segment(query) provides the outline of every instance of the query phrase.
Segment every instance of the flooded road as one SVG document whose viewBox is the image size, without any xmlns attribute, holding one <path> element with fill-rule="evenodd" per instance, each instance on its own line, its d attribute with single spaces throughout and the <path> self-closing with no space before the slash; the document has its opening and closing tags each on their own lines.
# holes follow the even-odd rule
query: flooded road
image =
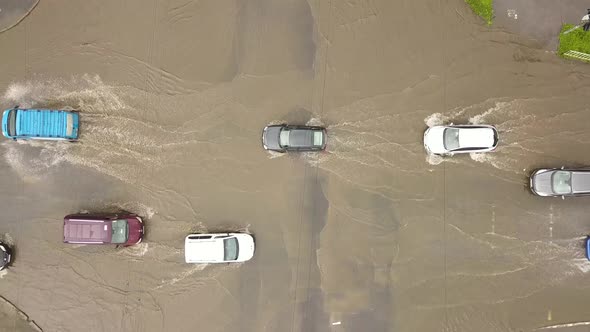
<svg viewBox="0 0 590 332">
<path fill-rule="evenodd" d="M 6 140 L 0 145 L 0 177 L 3 214 L 0 237 L 15 246 L 14 264 L 0 280 L 0 294 L 46 331 L 243 331 L 532 331 L 546 327 L 567 331 L 586 326 L 589 264 L 582 250 L 589 227 L 586 199 L 544 199 L 532 196 L 527 189 L 528 175 L 533 168 L 590 165 L 590 134 L 587 129 L 590 67 L 561 60 L 524 38 L 482 26 L 462 0 L 432 3 L 377 1 L 288 1 L 252 0 L 185 2 L 42 1 L 21 24 L 0 35 L 3 52 L 0 81 L 1 106 L 69 108 L 81 110 L 81 140 L 77 143 L 14 142 Z M 124 248 L 62 245 L 63 215 L 81 210 L 102 211 L 124 208 L 146 219 L 146 239 L 139 246 Z M 428 126 L 449 122 L 494 124 L 501 134 L 496 153 L 440 159 L 426 156 L 421 137 Z M 257 249 L 252 261 L 236 265 L 185 265 L 182 240 L 189 232 L 244 231 L 255 235 Z M 279 155 L 266 153 L 260 145 L 263 126 L 280 122 L 321 124 L 328 128 L 328 151 L 319 154 Z"/>
</svg>

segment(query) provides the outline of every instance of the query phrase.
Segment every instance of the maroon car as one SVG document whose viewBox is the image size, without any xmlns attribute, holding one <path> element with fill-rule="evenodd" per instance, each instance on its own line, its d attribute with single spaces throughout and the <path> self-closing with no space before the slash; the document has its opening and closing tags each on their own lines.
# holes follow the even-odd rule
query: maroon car
<svg viewBox="0 0 590 332">
<path fill-rule="evenodd" d="M 128 246 L 140 243 L 142 241 L 144 230 L 142 219 L 138 216 L 133 214 L 74 214 L 64 217 L 64 243 L 81 244 L 115 244 L 124 246 Z"/>
</svg>

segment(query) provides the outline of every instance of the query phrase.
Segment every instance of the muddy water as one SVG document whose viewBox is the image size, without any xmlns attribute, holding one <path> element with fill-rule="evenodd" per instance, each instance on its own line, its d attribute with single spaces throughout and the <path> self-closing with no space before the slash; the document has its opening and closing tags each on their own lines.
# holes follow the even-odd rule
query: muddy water
<svg viewBox="0 0 590 332">
<path fill-rule="evenodd" d="M 46 331 L 77 331 L 81 326 L 93 331 L 444 331 L 529 331 L 546 326 L 563 330 L 586 326 L 588 289 L 584 283 L 590 270 L 581 248 L 588 229 L 585 199 L 557 200 L 535 198 L 526 190 L 527 176 L 536 167 L 588 164 L 588 67 L 561 61 L 523 38 L 481 26 L 461 0 L 439 3 L 372 1 L 345 2 L 252 1 L 151 2 L 42 2 L 20 25 L 0 35 L 3 106 L 80 108 L 83 121 L 79 144 L 2 142 L 0 176 L 3 218 L 0 235 L 15 246 L 15 263 L 2 278 L 0 293 Z M 61 245 L 62 217 L 71 211 L 125 209 L 146 217 L 146 242 L 127 249 Z M 422 133 L 430 124 L 449 123 L 493 123 L 500 130 L 500 146 L 494 154 L 463 156 L 447 159 L 427 158 L 422 147 Z M 258 242 L 254 260 L 240 265 L 184 265 L 182 240 L 187 233 L 226 230 L 251 232 Z M 259 137 L 265 124 L 283 122 L 325 124 L 329 134 L 328 151 L 319 154 L 279 155 L 264 152 Z"/>
</svg>

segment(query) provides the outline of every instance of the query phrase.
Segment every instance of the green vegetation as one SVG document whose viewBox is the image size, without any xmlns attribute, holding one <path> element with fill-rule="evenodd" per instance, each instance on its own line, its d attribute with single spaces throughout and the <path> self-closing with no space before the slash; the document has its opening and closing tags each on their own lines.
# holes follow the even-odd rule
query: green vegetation
<svg viewBox="0 0 590 332">
<path fill-rule="evenodd" d="M 493 17 L 493 11 L 492 0 L 465 0 L 465 2 L 469 4 L 473 11 L 484 19 L 488 25 L 491 25 Z"/>
<path fill-rule="evenodd" d="M 566 52 L 571 50 L 580 52 L 590 54 L 590 32 L 583 31 L 581 27 L 574 30 L 565 35 L 564 32 L 572 29 L 575 25 L 568 24 L 564 24 L 561 31 L 559 38 L 559 42 L 558 53 L 561 57 Z"/>
</svg>

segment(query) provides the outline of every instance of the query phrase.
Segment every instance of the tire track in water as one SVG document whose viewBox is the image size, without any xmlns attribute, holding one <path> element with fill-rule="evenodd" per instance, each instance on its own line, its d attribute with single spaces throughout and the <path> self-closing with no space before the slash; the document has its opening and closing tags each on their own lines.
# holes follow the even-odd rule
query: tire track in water
<svg viewBox="0 0 590 332">
<path fill-rule="evenodd" d="M 171 163 L 175 154 L 181 153 L 184 146 L 217 144 L 202 137 L 203 133 L 196 131 L 183 131 L 172 127 L 168 128 L 140 119 L 143 112 L 128 105 L 124 99 L 134 98 L 134 92 L 128 88 L 112 86 L 103 83 L 99 76 L 85 75 L 79 78 L 73 78 L 66 80 L 53 79 L 49 80 L 11 84 L 4 94 L 4 99 L 20 107 L 35 108 L 77 109 L 81 111 L 82 120 L 80 141 L 76 143 L 33 141 L 3 142 L 5 150 L 4 156 L 9 165 L 26 181 L 37 181 L 63 162 L 86 167 L 128 183 L 136 183 L 146 177 L 148 173 L 161 168 Z"/>
<path fill-rule="evenodd" d="M 561 284 L 566 280 L 583 276 L 590 272 L 590 263 L 583 256 L 580 249 L 580 244 L 586 237 L 555 240 L 525 240 L 494 233 L 472 234 L 465 231 L 453 224 L 449 224 L 450 236 L 453 240 L 449 249 L 451 252 L 462 251 L 463 255 L 455 254 L 450 257 L 462 257 L 463 261 L 457 259 L 449 262 L 452 272 L 446 276 L 450 285 L 462 285 L 464 294 L 460 301 L 443 305 L 417 304 L 417 307 L 425 309 L 466 307 L 471 305 L 488 304 L 494 305 L 529 297 L 546 289 L 556 284 Z M 443 274 L 412 282 L 406 288 L 406 292 L 419 291 L 424 287 L 444 278 Z M 462 264 L 472 255 L 482 262 L 491 261 L 498 261 L 498 257 L 502 257 L 502 265 Z M 470 289 L 468 285 L 478 285 L 482 279 L 487 279 L 488 290 L 484 292 L 480 290 Z M 534 282 L 525 277 L 531 274 L 539 276 Z M 397 263 L 399 269 L 407 264 L 411 264 L 411 259 L 403 263 Z"/>
</svg>

